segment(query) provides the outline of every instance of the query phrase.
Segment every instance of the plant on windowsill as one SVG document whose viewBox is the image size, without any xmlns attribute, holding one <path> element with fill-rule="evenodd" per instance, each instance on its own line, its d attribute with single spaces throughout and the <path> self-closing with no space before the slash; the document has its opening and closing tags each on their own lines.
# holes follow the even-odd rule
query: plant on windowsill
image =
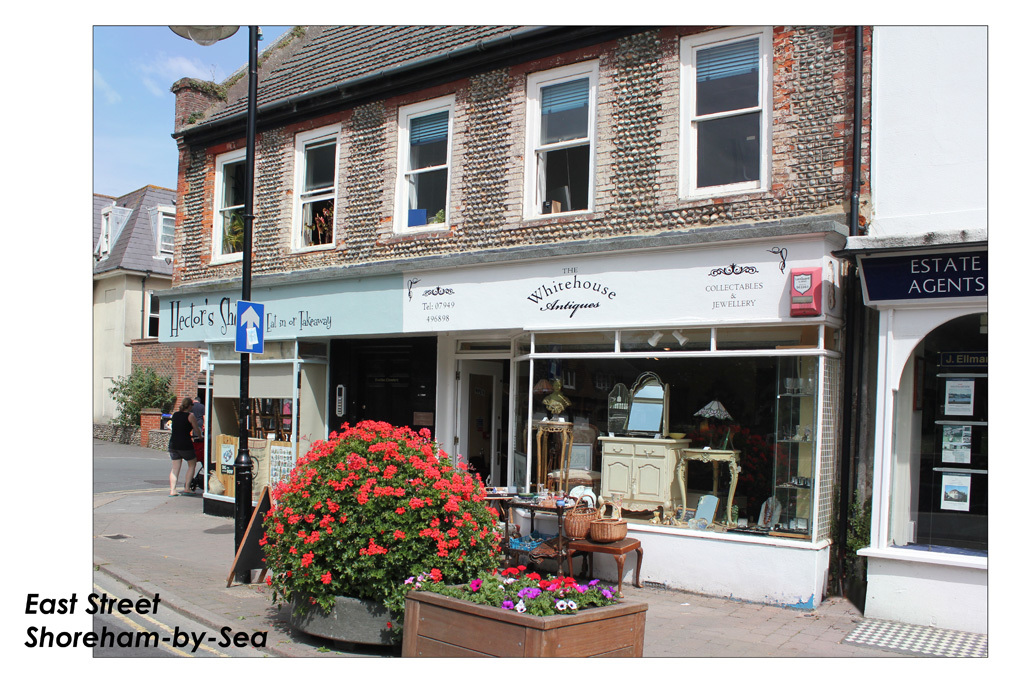
<svg viewBox="0 0 1024 683">
<path fill-rule="evenodd" d="M 242 251 L 244 243 L 244 220 L 241 212 L 237 212 L 232 213 L 224 233 L 223 245 L 225 254 L 232 254 Z"/>
<path fill-rule="evenodd" d="M 431 439 L 428 429 L 419 432 L 381 422 L 365 421 L 351 428 L 346 424 L 328 440 L 315 442 L 287 478 L 273 490 L 273 506 L 264 519 L 265 536 L 260 540 L 271 574 L 267 581 L 275 600 L 282 599 L 293 604 L 293 623 L 301 629 L 305 613 L 329 614 L 335 607 L 337 595 L 377 602 L 389 613 L 386 628 L 400 633 L 405 605 L 406 577 L 431 572 L 453 582 L 465 582 L 496 567 L 500 533 L 496 527 L 496 513 L 484 503 L 485 490 L 479 477 L 449 463 L 449 458 Z"/>
<path fill-rule="evenodd" d="M 430 224 L 441 224 L 445 223 L 446 218 L 444 209 L 440 209 L 427 221 L 429 225 Z"/>
<path fill-rule="evenodd" d="M 303 226 L 304 246 L 316 246 L 330 244 L 333 239 L 333 217 L 334 209 L 333 204 L 326 206 L 314 216 L 312 223 L 307 224 Z"/>
</svg>

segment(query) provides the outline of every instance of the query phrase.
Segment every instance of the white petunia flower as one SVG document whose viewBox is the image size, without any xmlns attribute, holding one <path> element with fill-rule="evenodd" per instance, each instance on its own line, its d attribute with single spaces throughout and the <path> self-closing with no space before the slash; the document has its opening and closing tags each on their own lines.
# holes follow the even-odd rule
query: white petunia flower
<svg viewBox="0 0 1024 683">
<path fill-rule="evenodd" d="M 521 598 L 520 601 L 516 604 L 515 608 L 517 612 L 522 613 L 526 611 L 526 606 L 523 600 Z"/>
<path fill-rule="evenodd" d="M 560 611 L 564 611 L 566 609 L 567 605 L 566 601 L 562 600 L 558 600 L 555 605 L 556 609 Z"/>
</svg>

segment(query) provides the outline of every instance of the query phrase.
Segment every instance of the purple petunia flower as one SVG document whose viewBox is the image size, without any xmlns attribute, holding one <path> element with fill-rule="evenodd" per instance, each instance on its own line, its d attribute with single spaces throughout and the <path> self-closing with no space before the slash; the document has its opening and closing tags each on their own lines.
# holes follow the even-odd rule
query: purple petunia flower
<svg viewBox="0 0 1024 683">
<path fill-rule="evenodd" d="M 609 598 L 609 599 L 614 597 L 614 594 L 610 589 L 606 588 L 602 590 L 602 595 L 607 598 Z"/>
<path fill-rule="evenodd" d="M 598 584 L 600 580 L 598 579 L 594 579 L 589 582 L 588 586 L 594 586 Z"/>
<path fill-rule="evenodd" d="M 502 609 L 510 610 L 514 608 L 514 604 L 513 602 L 509 600 L 505 600 L 502 604 Z"/>
<path fill-rule="evenodd" d="M 521 598 L 533 599 L 539 596 L 541 592 L 540 588 L 532 587 L 527 587 L 519 591 L 518 596 Z"/>
</svg>

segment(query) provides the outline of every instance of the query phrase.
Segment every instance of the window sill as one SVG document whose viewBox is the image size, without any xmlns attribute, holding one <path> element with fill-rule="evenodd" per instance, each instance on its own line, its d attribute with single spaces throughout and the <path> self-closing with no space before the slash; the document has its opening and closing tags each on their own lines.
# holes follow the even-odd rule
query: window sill
<svg viewBox="0 0 1024 683">
<path fill-rule="evenodd" d="M 210 264 L 212 266 L 229 264 L 234 263 L 238 263 L 242 261 L 242 252 L 225 256 L 218 256 L 211 259 Z"/>
<path fill-rule="evenodd" d="M 291 255 L 298 255 L 308 253 L 332 251 L 338 247 L 334 242 L 330 244 L 309 246 L 293 248 Z"/>
<path fill-rule="evenodd" d="M 417 226 L 395 231 L 389 234 L 383 235 L 379 238 L 379 242 L 383 244 L 391 244 L 418 240 L 423 239 L 438 239 L 454 237 L 454 227 L 447 224 L 434 224 L 429 227 L 421 226 Z"/>
<path fill-rule="evenodd" d="M 984 557 L 960 555 L 930 551 L 895 548 L 863 548 L 857 551 L 857 555 L 869 558 L 932 564 L 983 570 L 988 570 L 988 558 Z"/>
<path fill-rule="evenodd" d="M 704 191 L 678 196 L 677 200 L 680 206 L 689 206 L 707 203 L 709 200 L 724 199 L 744 201 L 764 198 L 771 195 L 768 188 L 756 188 L 728 189 L 730 186 L 718 186 L 717 188 L 704 192 Z"/>
<path fill-rule="evenodd" d="M 538 227 L 551 224 L 562 224 L 574 222 L 583 219 L 589 220 L 594 218 L 595 214 L 593 210 L 589 209 L 583 211 L 563 212 L 530 216 L 523 219 L 515 228 L 527 228 Z"/>
</svg>

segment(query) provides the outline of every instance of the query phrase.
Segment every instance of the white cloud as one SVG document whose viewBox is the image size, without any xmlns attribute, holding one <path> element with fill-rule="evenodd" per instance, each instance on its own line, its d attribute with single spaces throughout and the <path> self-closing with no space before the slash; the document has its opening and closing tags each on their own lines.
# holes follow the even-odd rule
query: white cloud
<svg viewBox="0 0 1024 683">
<path fill-rule="evenodd" d="M 107 83 L 98 70 L 93 69 L 94 79 L 94 87 L 98 92 L 102 93 L 108 104 L 115 104 L 121 101 L 121 95 Z"/>
<path fill-rule="evenodd" d="M 145 87 L 156 97 L 165 97 L 169 92 L 167 88 L 163 88 L 152 79 L 147 76 L 143 76 L 142 80 Z"/>
<path fill-rule="evenodd" d="M 213 66 L 198 60 L 180 56 L 169 56 L 161 52 L 154 60 L 147 62 L 135 62 L 135 69 L 141 74 L 144 86 L 156 97 L 165 97 L 170 91 L 170 86 L 179 79 L 187 77 L 209 80 L 214 79 Z M 221 80 L 225 77 L 220 75 Z"/>
</svg>

